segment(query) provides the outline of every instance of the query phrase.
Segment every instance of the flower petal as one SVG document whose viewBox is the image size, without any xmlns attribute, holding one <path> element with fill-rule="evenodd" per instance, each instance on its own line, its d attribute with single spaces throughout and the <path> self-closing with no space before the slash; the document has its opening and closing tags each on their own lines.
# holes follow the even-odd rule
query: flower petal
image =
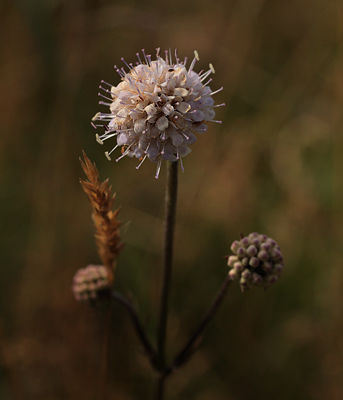
<svg viewBox="0 0 343 400">
<path fill-rule="evenodd" d="M 164 116 L 160 117 L 156 122 L 156 126 L 160 131 L 164 131 L 168 127 L 169 123 L 168 119 Z"/>
</svg>

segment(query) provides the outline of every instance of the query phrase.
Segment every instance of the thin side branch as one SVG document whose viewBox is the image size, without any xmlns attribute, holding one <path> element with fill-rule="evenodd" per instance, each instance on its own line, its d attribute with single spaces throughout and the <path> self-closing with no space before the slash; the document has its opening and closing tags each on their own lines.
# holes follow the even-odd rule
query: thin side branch
<svg viewBox="0 0 343 400">
<path fill-rule="evenodd" d="M 199 342 L 200 336 L 208 324 L 213 318 L 215 314 L 219 308 L 228 289 L 233 281 L 228 274 L 219 290 L 216 295 L 212 303 L 205 314 L 199 325 L 183 348 L 178 354 L 175 358 L 171 365 L 167 368 L 165 372 L 165 376 L 167 376 L 174 370 L 179 367 L 187 361 L 195 351 Z"/>
<path fill-rule="evenodd" d="M 158 369 L 156 352 L 150 342 L 140 321 L 136 310 L 132 303 L 128 299 L 118 292 L 112 290 L 112 298 L 126 308 L 129 313 L 134 327 L 138 338 L 143 346 L 150 361 L 153 368 Z"/>
</svg>

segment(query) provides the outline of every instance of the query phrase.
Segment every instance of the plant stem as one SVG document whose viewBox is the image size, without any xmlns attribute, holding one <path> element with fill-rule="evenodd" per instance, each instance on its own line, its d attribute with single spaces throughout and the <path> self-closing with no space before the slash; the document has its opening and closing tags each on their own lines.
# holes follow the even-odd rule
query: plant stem
<svg viewBox="0 0 343 400">
<path fill-rule="evenodd" d="M 157 369 L 156 362 L 156 353 L 145 333 L 144 329 L 139 319 L 136 311 L 134 307 L 130 301 L 118 292 L 112 290 L 112 298 L 118 302 L 126 308 L 129 312 L 135 329 L 138 337 L 142 344 L 148 356 L 153 367 Z"/>
<path fill-rule="evenodd" d="M 166 365 L 165 354 L 166 332 L 168 315 L 169 297 L 172 274 L 173 250 L 174 235 L 176 214 L 177 193 L 178 175 L 178 162 L 169 162 L 168 164 L 165 197 L 165 204 L 164 249 L 163 271 L 160 298 L 160 305 L 158 325 L 157 350 L 158 365 L 160 370 L 164 370 Z M 163 399 L 163 392 L 164 378 L 160 377 L 158 383 L 158 393 L 156 399 L 161 400 Z"/>
<path fill-rule="evenodd" d="M 154 399 L 156 400 L 160 400 L 163 399 L 164 395 L 164 391 L 165 387 L 164 385 L 166 377 L 166 375 L 162 374 L 158 377 L 157 381 L 156 390 Z"/>
<path fill-rule="evenodd" d="M 228 274 L 225 279 L 215 297 L 212 303 L 205 314 L 199 325 L 194 332 L 186 344 L 176 357 L 170 367 L 166 369 L 165 376 L 169 375 L 174 369 L 179 367 L 186 362 L 196 349 L 196 342 L 203 331 L 209 322 L 211 321 L 222 302 L 223 299 L 229 287 L 233 282 Z"/>
</svg>

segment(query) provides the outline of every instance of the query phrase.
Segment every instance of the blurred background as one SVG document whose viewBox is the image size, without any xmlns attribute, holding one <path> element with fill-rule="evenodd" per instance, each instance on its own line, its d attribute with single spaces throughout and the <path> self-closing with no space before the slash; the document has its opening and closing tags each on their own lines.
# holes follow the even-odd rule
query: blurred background
<svg viewBox="0 0 343 400">
<path fill-rule="evenodd" d="M 90 117 L 106 108 L 98 105 L 98 87 L 101 78 L 116 85 L 120 80 L 113 67 L 123 56 L 129 62 L 136 62 L 135 53 L 143 48 L 154 56 L 156 47 L 178 49 L 180 58 L 191 57 L 195 48 L 201 57 L 196 70 L 205 69 L 211 61 L 216 69 L 211 88 L 225 87 L 215 98 L 217 104 L 225 102 L 226 106 L 215 110 L 223 125 L 213 123 L 192 147 L 192 153 L 184 159 L 185 173 L 180 176 L 173 289 L 168 334 L 169 357 L 178 350 L 201 317 L 227 273 L 225 257 L 229 252 L 230 244 L 242 232 L 260 231 L 277 240 L 283 252 L 286 266 L 281 280 L 267 291 L 257 289 L 241 294 L 238 284 L 231 288 L 218 315 L 206 331 L 200 348 L 188 364 L 169 379 L 167 399 L 228 400 L 275 399 L 343 399 L 343 276 L 342 271 L 343 177 L 343 74 L 343 3 L 339 0 L 260 0 L 198 1 L 22 0 L 3 0 L 0 5 L 0 132 L 1 234 L 0 327 L 0 398 L 6 400 L 99 399 L 103 312 L 76 302 L 71 293 L 72 278 L 77 269 L 99 261 L 94 244 L 90 205 L 77 180 L 83 175 L 78 159 L 83 149 L 97 165 L 102 179 L 110 177 L 123 224 L 122 237 L 126 244 L 118 263 L 115 288 L 133 297 L 150 336 L 154 341 L 161 266 L 163 204 L 165 175 L 163 166 L 159 181 L 154 179 L 155 165 L 147 161 L 136 171 L 137 160 L 126 158 L 117 163 L 107 161 L 103 153 L 111 148 L 111 142 L 102 147 L 96 143 Z M 113 314 L 109 398 L 118 400 L 151 399 L 154 379 L 124 310 L 116 305 Z"/>
</svg>

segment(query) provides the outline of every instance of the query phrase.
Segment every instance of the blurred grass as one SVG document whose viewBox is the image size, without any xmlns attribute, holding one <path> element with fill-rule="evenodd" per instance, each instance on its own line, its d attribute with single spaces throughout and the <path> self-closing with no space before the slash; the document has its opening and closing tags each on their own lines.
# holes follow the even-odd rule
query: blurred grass
<svg viewBox="0 0 343 400">
<path fill-rule="evenodd" d="M 0 282 L 2 357 L 0 361 L 0 399 L 97 399 L 102 331 L 102 316 L 73 300 L 69 287 L 75 270 L 97 261 L 89 205 L 77 181 L 82 174 L 78 159 L 82 149 L 95 161 L 103 178 L 110 176 L 124 222 L 131 221 L 124 230 L 125 247 L 117 269 L 117 289 L 134 294 L 148 331 L 154 335 L 159 282 L 164 179 L 154 180 L 155 166 L 146 162 L 138 172 L 134 160 L 124 159 L 118 164 L 108 163 L 88 121 L 98 110 L 97 87 L 101 79 L 118 84 L 113 68 L 123 55 L 130 62 L 142 47 L 153 54 L 155 48 L 178 48 L 180 56 L 189 56 L 197 49 L 201 57 L 199 69 L 213 61 L 216 71 L 212 88 L 224 87 L 216 102 L 228 104 L 217 112 L 224 125 L 215 124 L 192 146 L 193 152 L 184 161 L 186 171 L 180 178 L 174 286 L 169 332 L 170 352 L 176 351 L 191 331 L 226 274 L 224 259 L 231 242 L 242 232 L 261 231 L 278 240 L 286 260 L 286 270 L 279 283 L 266 292 L 252 291 L 243 295 L 234 287 L 213 324 L 207 329 L 201 348 L 191 361 L 169 381 L 169 398 L 190 399 L 333 399 L 343 399 L 342 283 L 343 161 L 342 125 L 343 85 L 342 27 L 343 9 L 342 1 L 292 0 L 287 2 L 262 0 L 163 2 L 88 0 L 4 1 L 0 4 L 0 112 L 0 182 L 2 278 Z M 121 400 L 152 397 L 151 376 L 125 313 L 117 308 L 113 326 L 111 396 Z"/>
</svg>

